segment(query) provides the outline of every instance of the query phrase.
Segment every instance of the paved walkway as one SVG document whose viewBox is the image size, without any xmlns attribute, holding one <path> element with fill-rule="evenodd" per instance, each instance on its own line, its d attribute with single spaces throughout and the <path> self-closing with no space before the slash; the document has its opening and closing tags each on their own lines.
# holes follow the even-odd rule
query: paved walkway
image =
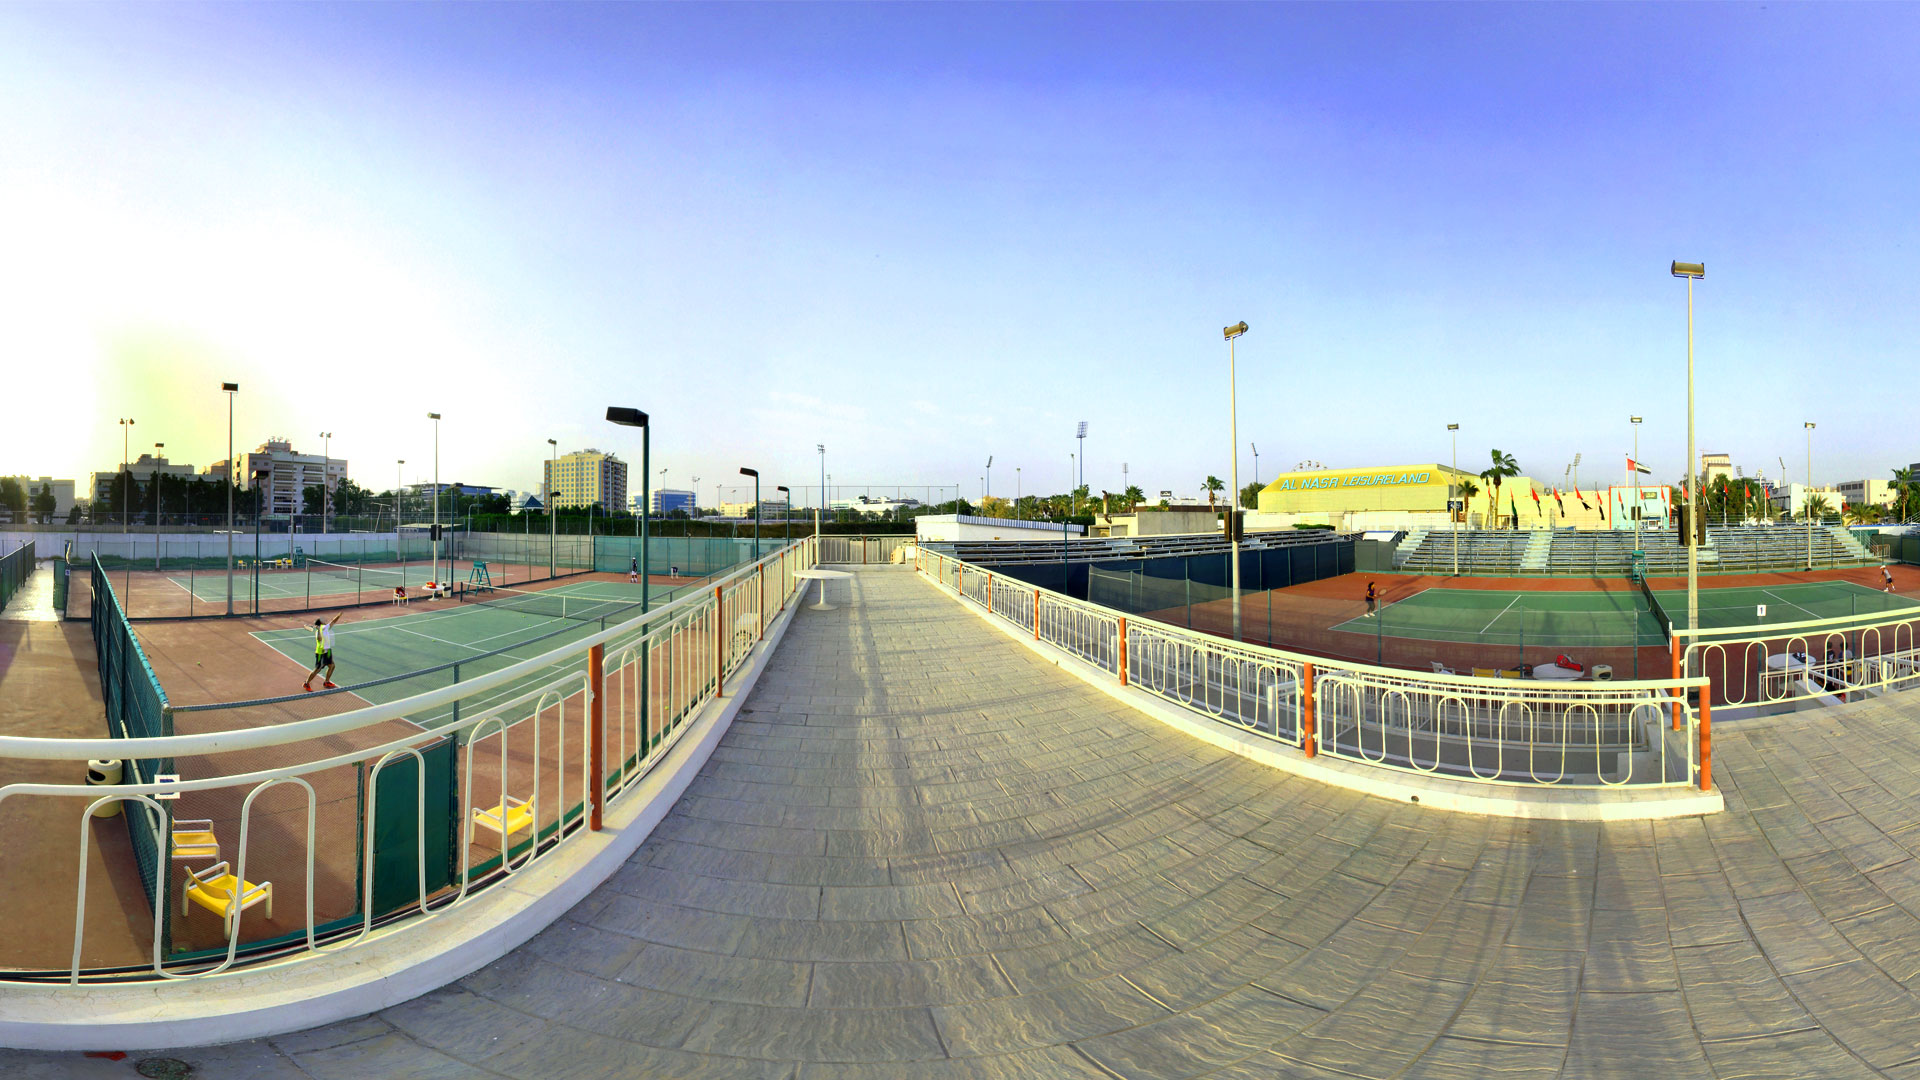
<svg viewBox="0 0 1920 1080">
<path fill-rule="evenodd" d="M 1715 759 L 1730 811 L 1709 819 L 1615 825 L 1526 823 L 1424 811 L 1289 779 L 1178 735 L 1060 673 L 906 572 L 861 572 L 858 606 L 802 614 L 737 722 L 687 796 L 625 869 L 535 942 L 454 986 L 369 1018 L 260 1043 L 177 1053 L 205 1076 L 407 1077 L 1128 1078 L 1170 1077 L 1920 1077 L 1920 728 L 1881 704 L 1717 729 Z M 133 1063 L 0 1054 L 4 1075 L 131 1077 Z"/>
</svg>

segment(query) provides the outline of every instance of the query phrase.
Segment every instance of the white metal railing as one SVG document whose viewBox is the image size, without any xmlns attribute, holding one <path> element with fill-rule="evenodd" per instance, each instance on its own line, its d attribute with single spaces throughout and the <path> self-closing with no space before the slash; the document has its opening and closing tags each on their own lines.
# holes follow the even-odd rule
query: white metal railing
<svg viewBox="0 0 1920 1080">
<path fill-rule="evenodd" d="M 1692 630 L 1677 626 L 1673 631 L 1677 670 L 1700 674 L 1712 680 L 1717 704 L 1733 707 L 1795 706 L 1804 701 L 1831 704 L 1920 686 L 1920 609 L 1906 609 L 1748 627 Z"/>
<path fill-rule="evenodd" d="M 1314 755 L 1323 753 L 1367 765 L 1476 783 L 1594 788 L 1711 786 L 1711 699 L 1702 700 L 1705 677 L 1575 684 L 1417 672 L 1321 658 L 1227 640 L 1080 601 L 924 548 L 917 553 L 916 569 L 946 591 L 1132 687 L 1151 693 L 1206 718 Z"/>
<path fill-rule="evenodd" d="M 70 984 L 94 976 L 170 980 L 210 976 L 244 961 L 297 959 L 351 948 L 391 921 L 437 918 L 600 824 L 605 806 L 633 789 L 762 639 L 768 623 L 805 585 L 795 572 L 816 565 L 817 542 L 810 536 L 642 616 L 494 672 L 404 699 L 334 715 L 259 727 L 134 739 L 56 739 L 0 736 L 0 760 L 86 762 L 93 759 L 182 759 L 203 765 L 224 755 L 264 750 L 299 759 L 289 764 L 112 787 L 20 782 L 0 787 L 0 811 L 13 799 L 83 799 L 71 959 L 63 975 Z M 222 947 L 169 957 L 162 947 L 173 901 L 181 897 L 168 829 L 181 803 L 222 798 L 240 803 L 231 873 L 242 882 L 270 859 L 305 882 L 304 912 L 293 931 L 249 940 L 242 931 L 252 917 L 244 908 L 223 927 Z M 144 806 L 158 850 L 150 960 L 84 964 L 93 810 L 114 803 Z M 373 899 L 379 776 L 391 769 L 415 769 L 414 897 L 398 911 L 376 912 Z M 445 887 L 430 888 L 425 755 L 451 736 L 463 753 L 455 839 L 459 868 Z M 338 768 L 365 768 L 366 800 L 356 835 L 328 835 L 318 827 L 313 779 Z M 315 905 L 316 857 L 347 844 L 359 844 L 359 893 L 350 920 L 329 919 L 324 933 Z M 293 847 L 262 851 L 256 838 L 255 805 L 263 794 L 284 786 L 304 793 L 305 831 Z M 471 705 L 456 721 L 341 750 L 339 738 L 412 716 L 431 714 L 456 701 Z M 489 843 L 474 810 L 496 810 L 500 826 Z M 0 974 L 45 981 L 46 965 Z M 518 799 L 531 818 L 511 824 L 508 809 Z"/>
<path fill-rule="evenodd" d="M 826 564 L 883 564 L 891 561 L 897 549 L 917 543 L 914 534 L 885 534 L 863 535 L 827 534 L 820 537 L 820 562 Z"/>
</svg>

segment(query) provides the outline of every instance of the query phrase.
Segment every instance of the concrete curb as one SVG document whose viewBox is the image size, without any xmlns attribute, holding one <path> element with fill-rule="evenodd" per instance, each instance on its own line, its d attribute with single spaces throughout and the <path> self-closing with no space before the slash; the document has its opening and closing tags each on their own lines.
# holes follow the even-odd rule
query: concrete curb
<svg viewBox="0 0 1920 1080">
<path fill-rule="evenodd" d="M 768 628 L 764 642 L 718 700 L 708 702 L 658 764 L 606 814 L 602 832 L 582 834 L 456 909 L 377 930 L 364 944 L 336 953 L 288 960 L 203 978 L 154 983 L 0 986 L 0 1046 L 36 1050 L 65 1051 L 120 1047 L 159 1049 L 218 1044 L 269 1037 L 365 1015 L 420 996 L 474 972 L 532 939 L 621 868 L 678 800 L 724 736 L 801 606 L 795 601 Z"/>
<path fill-rule="evenodd" d="M 1433 776 L 1414 775 L 1321 755 L 1310 759 L 1294 748 L 1199 716 L 1151 693 L 1120 685 L 1113 675 L 1033 638 L 1026 632 L 928 581 L 930 585 L 1044 659 L 1126 705 L 1188 735 L 1249 760 L 1342 789 L 1429 808 L 1500 817 L 1578 821 L 1658 820 L 1722 812 L 1725 803 L 1718 789 L 1704 794 L 1694 789 L 1658 788 L 1640 791 L 1531 787 L 1471 782 Z"/>
</svg>

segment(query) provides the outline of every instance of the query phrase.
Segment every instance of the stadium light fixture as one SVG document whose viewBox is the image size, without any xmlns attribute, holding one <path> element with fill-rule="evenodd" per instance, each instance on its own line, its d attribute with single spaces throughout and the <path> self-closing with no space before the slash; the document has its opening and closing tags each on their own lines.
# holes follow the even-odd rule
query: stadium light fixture
<svg viewBox="0 0 1920 1080">
<path fill-rule="evenodd" d="M 1247 323 L 1243 321 L 1222 329 L 1229 348 L 1230 477 L 1232 489 L 1225 530 L 1230 543 L 1233 633 L 1235 640 L 1242 640 L 1241 615 L 1241 584 L 1239 530 L 1240 522 L 1240 493 L 1237 478 L 1238 449 L 1237 426 L 1237 375 L 1235 353 L 1236 339 L 1247 331 Z"/>
<path fill-rule="evenodd" d="M 994 459 L 993 455 L 989 455 L 984 468 L 986 473 L 983 477 L 983 503 L 990 494 L 990 471 Z"/>
<path fill-rule="evenodd" d="M 1671 262 L 1670 272 L 1674 277 L 1686 279 L 1687 285 L 1687 411 L 1686 490 L 1688 506 L 1687 533 L 1685 540 L 1688 556 L 1688 630 L 1697 630 L 1699 617 L 1698 592 L 1698 547 L 1694 538 L 1698 535 L 1696 522 L 1700 507 L 1699 490 L 1700 485 L 1695 476 L 1697 465 L 1696 449 L 1693 339 L 1693 282 L 1704 278 L 1704 263 L 1684 263 L 1676 260 Z"/>
<path fill-rule="evenodd" d="M 438 481 L 438 436 L 441 414 L 437 412 L 428 412 L 428 416 L 434 423 L 433 513 L 431 535 L 433 568 L 430 580 L 441 585 L 446 584 L 440 575 L 438 560 L 440 545 L 439 510 L 441 498 L 441 491 Z"/>
<path fill-rule="evenodd" d="M 229 396 L 229 431 L 227 464 L 227 538 L 226 542 L 227 598 L 227 615 L 233 615 L 233 553 L 234 507 L 233 497 L 235 474 L 233 455 L 234 398 L 239 388 L 237 383 L 223 382 L 220 389 Z"/>
</svg>

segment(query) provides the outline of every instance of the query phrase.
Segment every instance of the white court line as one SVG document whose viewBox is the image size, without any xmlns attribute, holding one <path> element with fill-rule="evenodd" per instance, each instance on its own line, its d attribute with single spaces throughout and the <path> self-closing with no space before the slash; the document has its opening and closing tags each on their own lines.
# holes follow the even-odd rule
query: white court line
<svg viewBox="0 0 1920 1080">
<path fill-rule="evenodd" d="M 1780 596 L 1771 589 L 1762 589 L 1763 592 L 1783 605 L 1793 607 L 1804 613 L 1811 619 L 1823 618 L 1816 612 Z"/>
<path fill-rule="evenodd" d="M 1480 632 L 1480 636 L 1484 636 L 1490 628 L 1502 618 L 1520 599 L 1520 595 L 1516 593 L 1508 605 L 1499 612 L 1495 616 Z"/>
</svg>

